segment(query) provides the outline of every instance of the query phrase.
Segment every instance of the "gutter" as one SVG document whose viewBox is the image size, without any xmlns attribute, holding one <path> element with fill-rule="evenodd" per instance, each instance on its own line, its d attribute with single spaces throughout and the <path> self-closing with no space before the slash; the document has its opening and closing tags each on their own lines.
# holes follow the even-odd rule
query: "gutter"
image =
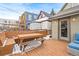
<svg viewBox="0 0 79 59">
<path fill-rule="evenodd" d="M 66 10 L 62 11 L 59 13 L 53 16 L 51 16 L 48 18 L 52 20 L 51 21 L 55 19 L 57 19 L 67 17 L 79 14 L 79 5 L 77 6 L 76 6 L 72 8 L 70 8 Z"/>
<path fill-rule="evenodd" d="M 77 11 L 65 14 L 60 15 L 56 16 L 58 15 L 55 15 L 51 17 L 49 17 L 50 21 L 57 19 L 58 19 L 71 16 L 78 15 L 79 14 L 79 10 Z"/>
</svg>

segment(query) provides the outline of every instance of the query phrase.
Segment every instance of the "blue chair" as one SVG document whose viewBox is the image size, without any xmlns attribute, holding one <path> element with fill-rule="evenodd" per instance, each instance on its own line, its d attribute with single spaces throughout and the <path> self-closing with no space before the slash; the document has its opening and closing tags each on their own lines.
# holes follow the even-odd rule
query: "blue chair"
<svg viewBox="0 0 79 59">
<path fill-rule="evenodd" d="M 73 55 L 79 55 L 79 33 L 76 33 L 75 36 L 75 41 L 68 44 L 68 49 L 69 53 L 71 53 Z"/>
<path fill-rule="evenodd" d="M 74 43 L 75 43 L 79 44 L 79 33 L 76 33 L 75 35 L 75 39 Z"/>
</svg>

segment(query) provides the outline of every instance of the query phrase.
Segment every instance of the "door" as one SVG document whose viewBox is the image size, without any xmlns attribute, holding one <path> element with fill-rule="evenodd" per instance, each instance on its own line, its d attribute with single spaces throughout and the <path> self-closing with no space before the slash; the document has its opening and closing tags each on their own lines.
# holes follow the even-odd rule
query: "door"
<svg viewBox="0 0 79 59">
<path fill-rule="evenodd" d="M 69 41 L 69 23 L 68 19 L 63 19 L 61 20 L 60 21 L 60 25 L 59 32 L 60 30 L 59 34 L 59 38 L 63 40 Z"/>
</svg>

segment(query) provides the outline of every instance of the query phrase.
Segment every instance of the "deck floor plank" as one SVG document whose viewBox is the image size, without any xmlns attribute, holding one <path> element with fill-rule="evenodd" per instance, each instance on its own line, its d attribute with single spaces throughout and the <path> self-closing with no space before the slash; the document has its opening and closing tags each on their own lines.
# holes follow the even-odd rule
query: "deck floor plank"
<svg viewBox="0 0 79 59">
<path fill-rule="evenodd" d="M 59 40 L 48 40 L 44 41 L 43 45 L 37 48 L 32 50 L 32 51 L 22 54 L 16 54 L 13 56 L 69 56 L 68 52 L 66 51 L 68 51 L 67 48 L 68 42 Z"/>
</svg>

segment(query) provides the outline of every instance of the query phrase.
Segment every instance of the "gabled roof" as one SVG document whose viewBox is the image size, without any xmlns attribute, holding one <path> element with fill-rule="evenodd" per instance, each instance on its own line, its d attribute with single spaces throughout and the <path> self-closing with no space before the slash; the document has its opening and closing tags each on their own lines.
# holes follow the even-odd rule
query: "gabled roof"
<svg viewBox="0 0 79 59">
<path fill-rule="evenodd" d="M 49 18 L 56 19 L 62 18 L 74 15 L 79 14 L 79 5 L 78 5 L 76 6 L 75 6 L 71 8 L 69 8 L 65 10 L 60 11 L 60 12 L 55 15 Z M 64 8 L 65 8 L 65 7 L 64 6 Z"/>
<path fill-rule="evenodd" d="M 50 15 L 50 14 L 44 11 L 42 11 L 45 16 L 49 17 Z"/>
<path fill-rule="evenodd" d="M 65 3 L 63 7 L 61 8 L 59 12 L 63 10 L 68 4 L 69 3 Z"/>
<path fill-rule="evenodd" d="M 38 16 L 37 18 L 38 20 L 41 15 L 42 12 L 45 16 L 45 17 L 49 17 L 51 15 L 49 14 L 48 13 L 44 11 L 40 11 L 39 15 Z M 42 16 L 42 18 L 43 18 L 43 17 Z"/>
</svg>

